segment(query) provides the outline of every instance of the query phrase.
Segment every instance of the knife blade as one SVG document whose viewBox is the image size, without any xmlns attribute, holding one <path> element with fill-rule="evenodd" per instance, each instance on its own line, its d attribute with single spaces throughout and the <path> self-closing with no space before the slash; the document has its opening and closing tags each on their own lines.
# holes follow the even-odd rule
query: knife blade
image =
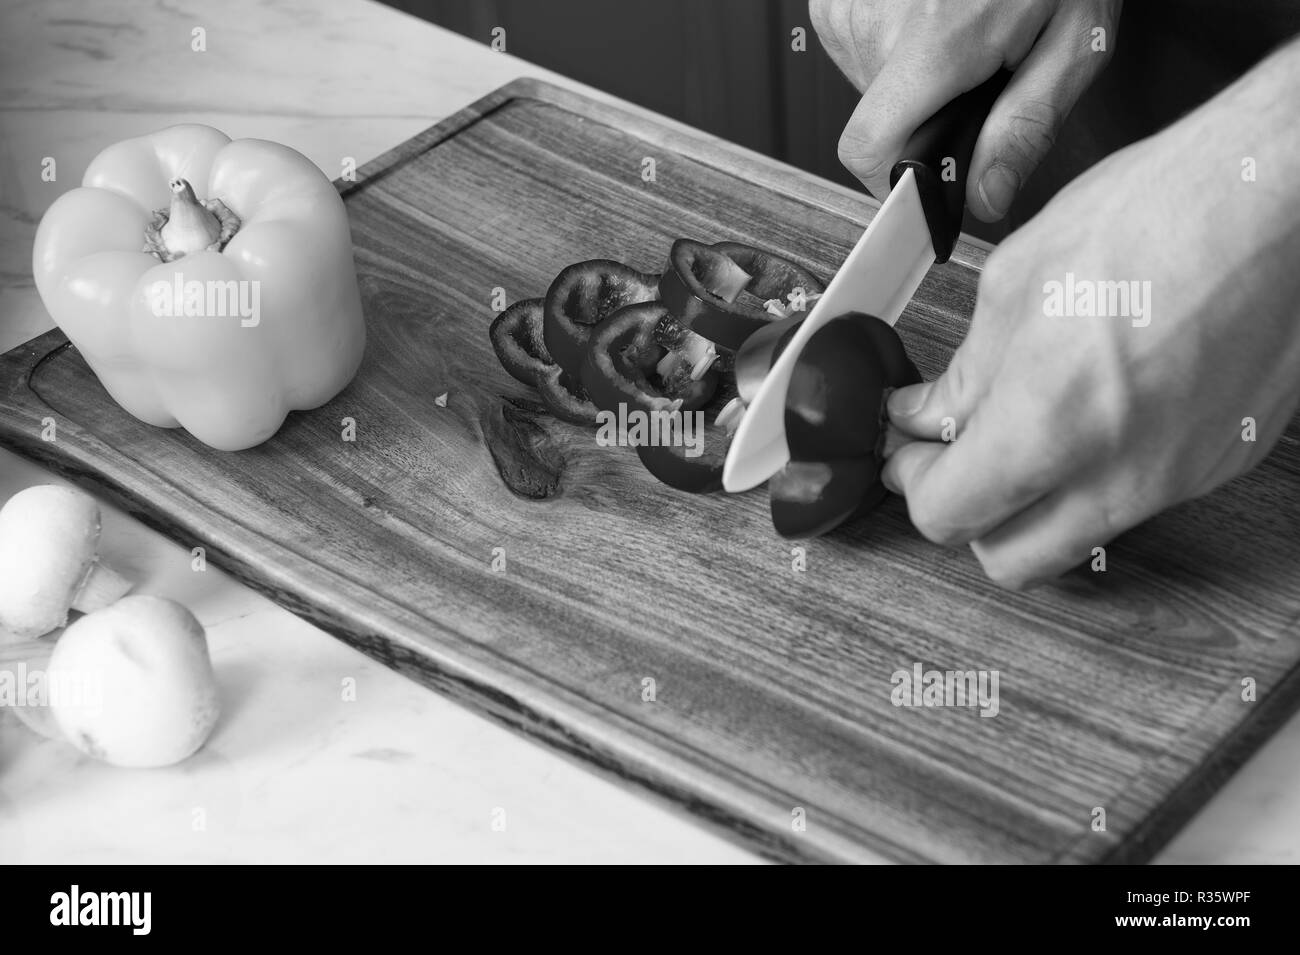
<svg viewBox="0 0 1300 955">
<path fill-rule="evenodd" d="M 784 427 L 785 400 L 792 374 L 807 341 L 830 320 L 854 310 L 895 324 L 933 263 L 947 261 L 959 234 L 964 202 L 965 180 L 976 138 L 991 107 L 1010 76 L 1004 71 L 944 107 L 915 132 L 891 173 L 891 192 L 769 372 L 742 419 L 724 462 L 723 485 L 727 492 L 745 491 L 769 479 L 790 460 Z"/>
<path fill-rule="evenodd" d="M 770 371 L 742 420 L 724 462 L 723 485 L 729 493 L 747 490 L 770 478 L 790 460 L 783 427 L 786 395 L 795 364 L 808 340 L 831 319 L 850 311 L 863 312 L 894 324 L 935 260 L 931 237 L 925 221 L 913 171 L 907 170 L 881 208 Z"/>
</svg>

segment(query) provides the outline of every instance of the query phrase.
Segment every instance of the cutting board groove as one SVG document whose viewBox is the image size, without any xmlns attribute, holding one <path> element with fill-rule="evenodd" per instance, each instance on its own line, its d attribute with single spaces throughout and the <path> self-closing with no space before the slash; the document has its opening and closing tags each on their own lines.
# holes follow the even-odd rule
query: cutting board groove
<svg viewBox="0 0 1300 955">
<path fill-rule="evenodd" d="M 903 503 L 892 498 L 869 519 L 805 545 L 806 571 L 770 529 L 764 493 L 689 498 L 654 483 L 629 450 L 596 446 L 592 433 L 556 421 L 497 365 L 486 335 L 494 287 L 513 300 L 540 295 L 561 267 L 584 258 L 615 257 L 645 271 L 658 271 L 673 237 L 734 238 L 770 247 L 829 276 L 875 212 L 862 197 L 717 140 L 534 81 L 516 81 L 371 163 L 339 188 L 349 209 L 370 340 L 358 379 L 327 407 L 294 415 L 271 442 L 229 455 L 133 420 L 111 403 L 75 350 L 55 331 L 0 357 L 0 442 L 99 492 L 286 607 L 397 670 L 532 738 L 656 796 L 773 859 L 796 861 L 1138 862 L 1150 856 L 1297 704 L 1300 611 L 1300 431 L 1295 423 L 1262 467 L 1206 498 L 1175 509 L 1113 543 L 1107 574 L 1074 573 L 1050 589 L 1011 595 L 992 588 L 968 553 L 933 547 L 911 529 Z M 970 320 L 983 251 L 963 242 L 951 262 L 932 270 L 898 328 L 927 378 L 942 370 Z M 1000 712 L 893 706 L 891 674 L 919 663 L 926 669 L 998 669 Z M 1259 702 L 1240 701 L 1241 679 L 1257 680 Z M 40 440 L 42 417 L 57 418 L 58 441 Z M 340 441 L 342 417 L 357 419 L 356 443 Z M 1093 807 L 1106 808 L 1106 831 L 1092 831 Z M 643 158 L 656 159 L 656 182 L 641 180 Z M 656 700 L 642 700 L 642 679 L 655 679 Z M 494 548 L 504 548 L 505 570 L 493 572 Z"/>
</svg>

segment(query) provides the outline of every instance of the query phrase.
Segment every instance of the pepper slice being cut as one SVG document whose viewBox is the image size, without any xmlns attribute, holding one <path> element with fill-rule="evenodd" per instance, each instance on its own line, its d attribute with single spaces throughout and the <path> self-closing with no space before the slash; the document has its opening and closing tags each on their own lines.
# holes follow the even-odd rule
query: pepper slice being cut
<svg viewBox="0 0 1300 955">
<path fill-rule="evenodd" d="M 658 297 L 659 276 L 642 273 L 617 261 L 597 259 L 571 265 L 560 272 L 549 288 L 544 299 L 543 342 L 556 363 L 575 378 L 581 375 L 588 342 L 594 328 L 615 312 L 627 305 L 652 301 Z"/>
<path fill-rule="evenodd" d="M 882 410 L 886 390 L 919 382 L 922 378 L 906 354 L 902 341 L 890 325 L 874 317 L 853 311 L 830 321 L 809 340 L 796 365 L 787 390 L 784 421 L 786 441 L 792 460 L 813 461 L 874 455 L 882 430 Z"/>
<path fill-rule="evenodd" d="M 604 320 L 590 335 L 580 380 L 598 409 L 618 414 L 620 404 L 628 411 L 652 412 L 699 409 L 710 401 L 718 385 L 718 373 L 711 369 L 697 376 L 685 352 L 669 350 L 656 340 L 656 329 L 668 311 L 662 302 L 652 301 L 625 306 Z"/>
<path fill-rule="evenodd" d="M 780 535 L 788 539 L 816 537 L 829 532 L 858 513 L 872 508 L 884 498 L 886 491 L 879 481 L 879 463 L 873 458 L 844 458 L 825 461 L 791 461 L 769 481 L 770 509 L 773 526 Z"/>
<path fill-rule="evenodd" d="M 793 371 L 787 394 L 784 423 L 791 461 L 772 478 L 769 486 L 772 521 L 778 533 L 787 538 L 818 537 L 855 515 L 876 506 L 887 493 L 879 480 L 881 464 L 878 447 L 885 421 L 884 401 L 887 390 L 922 380 L 893 328 L 873 316 L 850 312 L 827 323 L 808 342 Z"/>
<path fill-rule="evenodd" d="M 805 295 L 823 292 L 824 284 L 811 273 L 794 263 L 766 251 L 735 242 L 723 242 L 710 246 L 688 239 L 677 239 L 672 247 L 667 268 L 659 280 L 659 296 L 682 325 L 728 351 L 737 351 L 748 337 L 774 320 L 761 303 L 772 299 L 787 300 L 801 289 Z M 742 295 L 752 296 L 754 303 L 743 300 Z"/>
<path fill-rule="evenodd" d="M 739 397 L 748 405 L 754 401 L 767 375 L 788 343 L 794 336 L 805 315 L 800 312 L 773 321 L 757 331 L 746 340 L 734 356 L 734 372 Z"/>
<path fill-rule="evenodd" d="M 574 424 L 594 425 L 597 409 L 579 383 L 553 360 L 543 340 L 543 321 L 544 299 L 530 299 L 515 303 L 499 314 L 488 329 L 491 341 L 500 363 L 512 377 L 537 389 L 545 405 L 557 418 Z"/>
</svg>

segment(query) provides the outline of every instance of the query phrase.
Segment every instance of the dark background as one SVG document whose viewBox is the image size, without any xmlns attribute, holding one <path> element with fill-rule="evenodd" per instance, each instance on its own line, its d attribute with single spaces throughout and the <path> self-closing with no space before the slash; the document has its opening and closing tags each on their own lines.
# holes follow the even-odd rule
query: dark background
<svg viewBox="0 0 1300 955">
<path fill-rule="evenodd" d="M 806 0 L 386 0 L 390 5 L 487 44 L 496 26 L 506 29 L 506 52 L 840 183 L 861 187 L 838 163 L 836 142 L 859 96 L 822 50 L 809 21 Z M 1065 183 L 1105 155 L 1160 128 L 1217 92 L 1286 38 L 1300 33 L 1300 0 L 1127 0 L 1109 68 L 1077 105 L 1048 160 L 1031 179 L 1004 226 L 989 227 L 968 216 L 965 228 L 992 241 L 1031 215 Z M 805 27 L 807 52 L 791 51 L 791 30 Z"/>
<path fill-rule="evenodd" d="M 806 0 L 388 0 L 388 4 L 487 44 L 496 25 L 505 28 L 507 52 L 722 137 L 838 181 L 856 185 L 856 181 L 840 167 L 836 157 L 839 131 L 859 97 L 823 52 L 809 21 Z M 807 52 L 791 51 L 791 30 L 805 28 Z"/>
</svg>

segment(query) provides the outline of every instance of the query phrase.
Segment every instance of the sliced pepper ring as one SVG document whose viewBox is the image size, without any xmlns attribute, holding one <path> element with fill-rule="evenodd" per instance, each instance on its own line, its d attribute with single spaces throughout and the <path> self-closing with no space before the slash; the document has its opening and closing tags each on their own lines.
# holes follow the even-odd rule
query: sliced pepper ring
<svg viewBox="0 0 1300 955">
<path fill-rule="evenodd" d="M 743 292 L 760 300 L 787 299 L 799 288 L 808 294 L 823 292 L 824 284 L 811 273 L 794 263 L 766 251 L 735 242 L 723 242 L 710 246 L 688 239 L 677 239 L 672 246 L 667 267 L 659 281 L 659 295 L 675 318 L 685 327 L 728 351 L 737 351 L 749 336 L 772 321 L 772 316 L 762 307 L 737 301 Z"/>
<path fill-rule="evenodd" d="M 573 377 L 581 376 L 588 341 L 594 328 L 616 311 L 627 305 L 651 301 L 658 297 L 658 276 L 643 273 L 613 260 L 597 259 L 571 265 L 560 272 L 549 288 L 544 300 L 543 323 L 543 342 L 556 363 Z"/>
<path fill-rule="evenodd" d="M 711 399 L 718 383 L 718 373 L 711 369 L 698 378 L 692 377 L 692 368 L 684 353 L 666 349 L 656 341 L 656 329 L 668 309 L 660 302 L 654 301 L 625 306 L 603 321 L 590 335 L 580 381 L 598 409 L 618 414 L 620 405 L 646 413 L 658 411 L 691 410 L 701 408 Z"/>
<path fill-rule="evenodd" d="M 637 455 L 650 473 L 664 484 L 689 493 L 711 493 L 722 489 L 722 474 L 728 450 L 743 411 L 743 404 L 738 396 L 726 400 L 725 390 L 704 411 L 677 413 L 683 420 L 676 423 L 679 428 L 683 425 L 685 414 L 700 414 L 702 418 L 692 419 L 691 425 L 694 429 L 697 421 L 702 423 L 702 427 L 692 431 L 691 436 L 699 435 L 698 439 L 688 443 L 684 440 L 668 444 L 637 446 Z"/>
<path fill-rule="evenodd" d="M 698 456 L 692 457 L 687 452 L 690 445 L 684 443 L 640 445 L 635 449 L 644 467 L 659 481 L 675 489 L 690 493 L 711 493 L 722 489 L 722 472 L 730 437 L 725 431 L 706 419 L 699 438 L 702 450 Z M 685 416 L 697 412 L 673 412 L 678 419 L 676 427 L 683 428 Z"/>
<path fill-rule="evenodd" d="M 597 408 L 579 382 L 557 365 L 553 365 L 544 376 L 539 379 L 536 386 L 544 403 L 555 417 L 571 423 L 590 427 L 596 425 Z"/>
<path fill-rule="evenodd" d="M 810 338 L 796 363 L 787 390 L 784 417 L 785 438 L 792 459 L 806 461 L 874 455 L 881 430 L 882 407 L 887 390 L 919 382 L 922 378 L 906 354 L 902 341 L 891 326 L 873 316 L 852 312 L 831 320 Z"/>
<path fill-rule="evenodd" d="M 595 424 L 596 408 L 578 382 L 554 362 L 543 341 L 543 299 L 529 299 L 515 303 L 499 314 L 489 327 L 489 335 L 495 352 L 504 369 L 519 381 L 537 388 L 545 405 L 557 418 L 571 423 L 589 426 Z"/>
<path fill-rule="evenodd" d="M 734 355 L 723 354 L 715 366 L 724 376 L 721 387 L 723 391 L 712 403 L 718 413 L 706 417 L 702 453 L 695 457 L 688 456 L 685 446 L 639 447 L 638 454 L 643 464 L 656 478 L 674 488 L 692 493 L 708 493 L 722 489 L 722 472 L 728 450 L 747 405 L 752 402 L 767 374 L 806 316 L 797 313 L 771 322 L 749 337 Z M 656 327 L 656 341 L 667 347 L 680 346 L 691 335 L 669 314 Z M 734 372 L 734 391 L 727 376 L 728 371 Z"/>
<path fill-rule="evenodd" d="M 712 248 L 725 255 L 753 277 L 745 291 L 761 300 L 778 299 L 785 302 L 799 288 L 806 294 L 819 294 L 825 291 L 825 284 L 809 271 L 791 261 L 766 250 L 733 241 L 722 241 L 714 244 Z"/>
<path fill-rule="evenodd" d="M 536 386 L 540 376 L 556 363 L 545 346 L 543 335 L 543 299 L 527 299 L 514 303 L 499 314 L 490 325 L 489 334 L 494 350 L 501 364 L 511 376 L 526 384 Z"/>
</svg>

